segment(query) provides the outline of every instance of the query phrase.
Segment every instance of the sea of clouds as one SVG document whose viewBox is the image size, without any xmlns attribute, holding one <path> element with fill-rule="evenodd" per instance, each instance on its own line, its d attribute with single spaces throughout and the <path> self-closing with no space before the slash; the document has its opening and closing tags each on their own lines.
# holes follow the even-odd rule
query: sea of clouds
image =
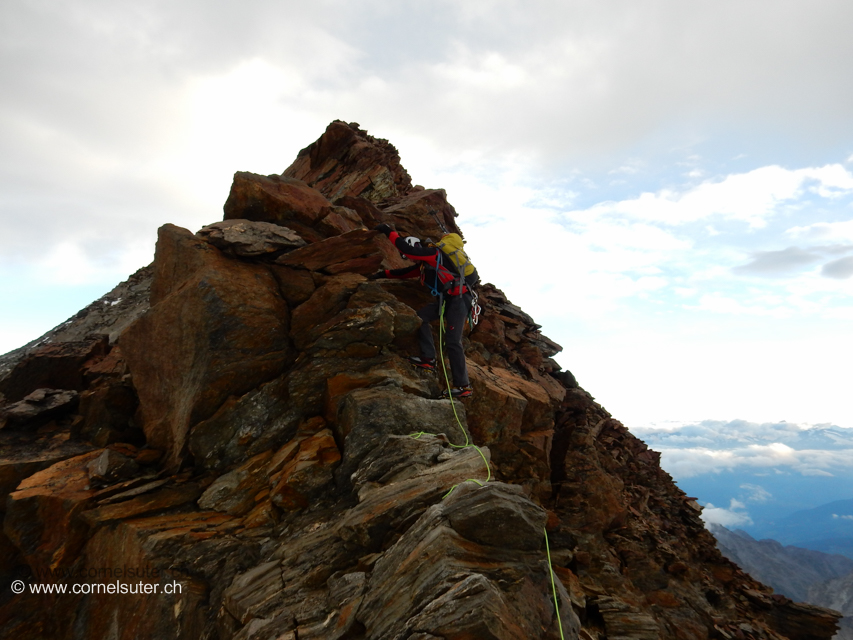
<svg viewBox="0 0 853 640">
<path fill-rule="evenodd" d="M 760 532 L 785 516 L 800 510 L 810 509 L 835 501 L 853 498 L 853 430 L 830 424 L 801 424 L 786 422 L 755 423 L 742 420 L 725 421 L 706 420 L 692 423 L 671 422 L 634 427 L 630 430 L 661 454 L 661 465 L 685 491 L 699 499 L 705 521 Z M 853 519 L 850 514 L 835 514 L 840 518 Z"/>
</svg>

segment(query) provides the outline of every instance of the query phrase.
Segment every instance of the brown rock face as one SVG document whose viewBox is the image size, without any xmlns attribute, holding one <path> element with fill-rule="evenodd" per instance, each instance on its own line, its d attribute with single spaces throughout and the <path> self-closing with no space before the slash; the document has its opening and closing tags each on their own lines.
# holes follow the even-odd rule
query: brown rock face
<svg viewBox="0 0 853 640">
<path fill-rule="evenodd" d="M 280 374 L 284 365 L 292 356 L 289 334 L 289 311 L 279 294 L 276 280 L 265 267 L 227 260 L 218 250 L 184 230 L 168 225 L 161 229 L 158 241 L 150 310 L 123 333 L 121 344 L 138 393 L 146 438 L 153 447 L 165 450 L 171 464 L 176 467 L 181 461 L 190 427 L 211 416 L 230 395 L 239 395 Z"/>
<path fill-rule="evenodd" d="M 440 224 L 457 231 L 455 211 L 442 190 L 413 187 L 392 145 L 338 120 L 279 177 L 236 173 L 224 218 L 194 234 L 169 224 L 160 229 L 154 264 L 42 343 L 0 362 L 0 409 L 6 420 L 0 432 L 0 575 L 5 586 L 22 579 L 25 593 L 0 593 L 0 637 L 23 638 L 377 640 L 641 640 L 829 640 L 838 615 L 773 595 L 721 556 L 691 502 L 659 466 L 659 457 L 599 405 L 551 358 L 562 349 L 540 333 L 540 326 L 490 283 L 478 287 L 483 320 L 463 338 L 474 395 L 463 400 L 441 399 L 442 375 L 412 367 L 405 356 L 417 352 L 418 309 L 432 299 L 417 281 L 365 278 L 379 270 L 407 265 L 384 236 L 368 229 L 383 221 L 417 237 L 439 236 Z M 67 589 L 45 593 L 28 587 L 46 584 Z M 118 292 L 135 292 L 125 304 Z"/>
<path fill-rule="evenodd" d="M 70 566 L 85 543 L 87 536 L 87 526 L 79 517 L 89 504 L 95 493 L 90 487 L 87 464 L 96 458 L 98 452 L 91 452 L 58 463 L 25 479 L 9 497 L 4 522 L 4 532 L 22 553 L 30 567 L 36 570 Z"/>
<path fill-rule="evenodd" d="M 326 236 L 314 227 L 331 212 L 331 203 L 322 195 L 299 180 L 278 176 L 262 176 L 238 171 L 235 175 L 230 194 L 224 206 L 224 220 L 244 219 L 256 222 L 271 223 L 290 228 L 308 241 L 315 241 Z"/>
</svg>

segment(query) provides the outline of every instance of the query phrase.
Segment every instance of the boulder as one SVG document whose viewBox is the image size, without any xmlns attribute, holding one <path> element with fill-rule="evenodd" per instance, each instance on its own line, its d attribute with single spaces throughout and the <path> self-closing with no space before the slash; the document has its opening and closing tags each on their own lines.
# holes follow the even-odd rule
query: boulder
<svg viewBox="0 0 853 640">
<path fill-rule="evenodd" d="M 198 499 L 202 492 L 201 484 L 193 482 L 173 482 L 172 478 L 148 483 L 136 489 L 124 492 L 100 501 L 99 506 L 85 511 L 81 518 L 94 529 L 103 524 L 126 520 L 149 514 L 166 511 L 192 503 Z"/>
<path fill-rule="evenodd" d="M 280 176 L 262 176 L 245 172 L 236 172 L 234 177 L 230 193 L 224 205 L 224 220 L 228 221 L 237 219 L 276 224 L 290 229 L 309 242 L 315 242 L 327 236 L 316 228 L 319 222 L 331 212 L 331 203 L 319 192 L 296 178 Z"/>
<path fill-rule="evenodd" d="M 372 357 L 380 354 L 382 347 L 394 341 L 395 312 L 384 303 L 369 309 L 346 309 L 315 329 L 319 335 L 314 343 L 304 345 L 306 349 L 318 350 L 351 357 Z"/>
<path fill-rule="evenodd" d="M 130 380 L 101 377 L 88 389 L 80 394 L 80 405 L 78 411 L 83 420 L 73 428 L 73 435 L 100 447 L 116 442 L 141 442 L 144 437 L 136 420 L 136 413 L 139 406 L 138 396 Z"/>
<path fill-rule="evenodd" d="M 399 357 L 389 357 L 364 371 L 352 370 L 332 375 L 326 379 L 325 403 L 324 416 L 329 423 L 336 422 L 341 403 L 348 393 L 355 389 L 378 386 L 398 388 L 407 393 L 423 397 L 433 397 L 438 395 L 438 388 L 435 379 L 422 375 L 408 362 Z"/>
<path fill-rule="evenodd" d="M 212 416 L 230 395 L 245 393 L 280 374 L 284 366 L 292 357 L 289 335 L 289 310 L 278 293 L 277 283 L 265 267 L 230 260 L 209 244 L 193 237 L 188 231 L 167 224 L 160 231 L 157 247 L 151 309 L 121 335 L 121 343 L 139 398 L 146 438 L 151 446 L 165 450 L 169 464 L 175 468 L 183 457 L 190 427 Z"/>
<path fill-rule="evenodd" d="M 119 583 L 129 586 L 148 585 L 149 593 L 127 594 L 93 593 L 82 598 L 77 605 L 75 613 L 80 624 L 85 624 L 87 638 L 193 638 L 216 637 L 218 605 L 212 606 L 211 601 L 220 603 L 225 588 L 237 574 L 258 563 L 257 541 L 237 539 L 233 534 L 237 520 L 230 516 L 212 511 L 184 510 L 176 513 L 140 516 L 127 520 L 119 520 L 98 529 L 81 554 L 80 567 L 99 570 L 98 577 L 86 576 L 84 582 Z"/>
<path fill-rule="evenodd" d="M 431 436 L 414 437 L 406 436 L 420 448 L 421 469 L 410 474 L 393 468 L 375 481 L 361 483 L 358 492 L 359 504 L 344 514 L 337 524 L 337 535 L 348 543 L 366 551 L 378 551 L 391 530 L 402 535 L 423 512 L 463 486 L 485 486 L 489 475 L 490 451 L 486 448 L 466 447 L 458 449 L 451 447 L 444 439 Z M 381 449 L 395 458 L 400 451 L 409 448 L 402 437 L 389 436 Z M 442 449 L 431 466 L 424 465 L 436 442 L 440 443 Z M 371 460 L 365 459 L 364 463 L 374 467 Z"/>
<path fill-rule="evenodd" d="M 465 538 L 489 546 L 530 551 L 538 550 L 543 547 L 545 526 L 547 519 L 545 511 L 525 496 L 520 486 L 493 482 L 481 487 L 469 484 L 458 488 L 444 503 L 444 512 L 452 527 Z"/>
<path fill-rule="evenodd" d="M 332 485 L 334 471 L 340 463 L 341 456 L 330 430 L 326 429 L 302 440 L 297 450 L 281 469 L 270 476 L 271 489 L 271 499 L 274 504 L 287 512 L 307 507 L 313 499 L 318 498 L 326 488 Z"/>
<path fill-rule="evenodd" d="M 409 305 L 401 301 L 397 297 L 390 293 L 378 282 L 366 282 L 361 284 L 346 304 L 348 308 L 373 308 L 380 304 L 385 305 L 393 311 L 394 317 L 394 333 L 396 339 L 414 335 L 421 325 L 422 321 L 413 308 Z"/>
<path fill-rule="evenodd" d="M 293 230 L 276 224 L 239 219 L 230 219 L 203 227 L 195 234 L 229 255 L 246 258 L 275 257 L 287 252 L 306 245 L 306 241 Z"/>
<path fill-rule="evenodd" d="M 437 464 L 439 456 L 447 452 L 447 439 L 443 436 L 426 435 L 420 436 L 405 436 L 389 435 L 382 444 L 371 451 L 364 457 L 351 477 L 354 488 L 359 494 L 362 487 L 373 487 L 403 480 L 422 473 Z"/>
<path fill-rule="evenodd" d="M 38 388 L 18 402 L 9 405 L 0 409 L 0 428 L 8 426 L 16 427 L 21 426 L 35 428 L 42 425 L 53 418 L 72 411 L 77 407 L 79 400 L 79 394 L 75 391 L 69 390 Z"/>
<path fill-rule="evenodd" d="M 421 239 L 430 238 L 436 241 L 446 232 L 462 234 L 455 220 L 458 215 L 452 205 L 448 202 L 445 190 L 441 189 L 424 189 L 420 188 L 398 196 L 383 203 L 382 211 L 383 217 L 382 221 L 393 225 L 397 231 L 404 235 L 413 235 Z"/>
<path fill-rule="evenodd" d="M 293 310 L 291 325 L 292 338 L 297 347 L 302 349 L 314 342 L 321 333 L 320 327 L 344 310 L 350 297 L 364 280 L 363 276 L 347 273 L 328 279 L 326 283 L 314 291 L 308 300 Z"/>
<path fill-rule="evenodd" d="M 293 631 L 300 638 L 346 638 L 348 633 L 362 632 L 361 601 L 369 582 L 369 577 L 384 540 L 392 531 L 396 536 L 410 527 L 430 504 L 435 504 L 450 487 L 483 472 L 483 458 L 472 448 L 454 452 L 441 440 L 426 436 L 419 438 L 390 438 L 382 448 L 385 453 L 398 460 L 402 459 L 395 449 L 407 440 L 416 447 L 431 449 L 436 445 L 443 450 L 434 464 L 405 479 L 385 477 L 386 484 L 375 483 L 371 491 L 362 495 L 359 503 L 333 512 L 311 509 L 301 518 L 291 516 L 287 537 L 283 536 L 274 553 L 256 567 L 237 577 L 228 588 L 225 603 L 230 614 L 245 625 L 236 637 L 250 639 L 267 638 L 274 632 L 280 638 Z M 359 557 L 358 566 L 353 567 L 353 558 Z M 367 634 L 369 638 L 389 637 Z M 488 449 L 482 453 L 488 460 Z"/>
<path fill-rule="evenodd" d="M 285 266 L 273 265 L 271 271 L 279 284 L 281 293 L 284 298 L 292 308 L 306 301 L 313 293 L 316 288 L 311 272 L 306 269 Z"/>
<path fill-rule="evenodd" d="M 63 460 L 74 457 L 92 450 L 88 445 L 68 439 L 67 434 L 60 432 L 49 437 L 41 436 L 28 432 L 5 432 L 0 435 L 0 504 L 0 521 L 5 517 L 7 500 L 8 495 L 13 492 L 24 479 Z M 13 573 L 19 565 L 23 565 L 24 561 L 19 551 L 0 529 L 0 580 L 12 580 Z M 25 439 L 22 443 L 22 435 Z"/>
<path fill-rule="evenodd" d="M 198 500 L 198 505 L 203 509 L 220 511 L 235 516 L 243 516 L 250 512 L 256 505 L 256 496 L 266 488 L 268 492 L 268 477 L 267 467 L 272 455 L 272 451 L 266 451 L 253 457 L 237 468 L 217 478 L 204 492 Z"/>
<path fill-rule="evenodd" d="M 394 269 L 409 265 L 383 234 L 368 230 L 355 230 L 310 245 L 281 256 L 275 262 L 288 266 L 295 266 L 321 272 L 330 275 L 346 273 L 359 273 L 363 275 L 369 275 L 381 269 Z"/>
<path fill-rule="evenodd" d="M 111 449 L 105 449 L 99 456 L 90 461 L 87 465 L 88 472 L 90 479 L 100 482 L 112 482 L 131 477 L 136 474 L 139 468 L 135 460 Z"/>
<path fill-rule="evenodd" d="M 358 215 L 365 227 L 371 229 L 383 221 L 383 214 L 374 203 L 365 198 L 356 196 L 342 196 L 334 201 L 335 205 L 345 207 L 354 211 Z"/>
<path fill-rule="evenodd" d="M 568 594 L 558 581 L 556 586 L 563 629 L 559 630 L 553 600 L 542 598 L 541 594 L 550 592 L 550 575 L 542 553 L 501 546 L 481 546 L 462 537 L 453 527 L 448 518 L 448 510 L 461 518 L 464 505 L 472 500 L 471 495 L 488 489 L 469 484 L 458 488 L 441 503 L 430 507 L 419 519 L 376 564 L 359 615 L 367 630 L 367 636 L 374 638 L 407 637 L 416 631 L 444 638 L 487 638 L 491 639 L 542 638 L 553 640 L 563 637 L 576 638 L 581 625 L 571 606 Z M 474 521 L 479 519 L 481 528 L 486 529 L 507 514 L 505 490 L 497 489 L 474 500 L 480 503 L 477 516 L 470 516 L 464 528 L 475 529 Z"/>
<path fill-rule="evenodd" d="M 406 436 L 419 433 L 446 434 L 450 442 L 459 445 L 470 442 L 468 435 L 463 430 L 466 424 L 466 412 L 461 402 L 455 400 L 455 407 L 447 400 L 433 400 L 415 396 L 389 386 L 354 390 L 345 396 L 339 410 L 335 427 L 336 440 L 345 444 L 342 464 L 336 476 L 339 483 L 347 485 L 362 459 L 371 451 L 380 446 L 386 436 L 394 435 Z"/>
<path fill-rule="evenodd" d="M 273 454 L 269 449 L 253 457 L 233 470 L 218 477 L 204 492 L 198 502 L 200 508 L 219 511 L 236 516 L 245 516 L 266 500 L 287 511 L 298 510 L 308 505 L 308 501 L 318 497 L 333 480 L 333 472 L 340 461 L 340 453 L 329 429 L 320 429 L 315 433 L 309 434 L 303 431 Z M 315 428 L 323 424 L 322 418 L 305 424 L 304 428 Z"/>
<path fill-rule="evenodd" d="M 288 377 L 282 376 L 240 397 L 232 396 L 209 418 L 192 427 L 189 438 L 189 449 L 198 465 L 210 470 L 222 470 L 268 450 L 275 450 L 294 437 L 304 412 L 289 399 Z"/>
</svg>

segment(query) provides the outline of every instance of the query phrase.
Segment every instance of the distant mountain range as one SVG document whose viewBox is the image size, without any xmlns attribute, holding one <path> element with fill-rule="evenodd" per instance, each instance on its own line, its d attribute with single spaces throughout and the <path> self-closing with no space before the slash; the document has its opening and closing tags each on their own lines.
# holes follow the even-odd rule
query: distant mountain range
<svg viewBox="0 0 853 640">
<path fill-rule="evenodd" d="M 853 559 L 839 554 L 829 554 L 795 546 L 784 546 L 776 540 L 768 539 L 757 540 L 743 530 L 730 530 L 720 525 L 712 524 L 707 526 L 717 540 L 718 547 L 722 553 L 754 578 L 773 588 L 775 592 L 799 602 L 805 602 L 839 611 L 845 615 L 841 622 L 841 629 L 834 640 L 853 640 Z M 801 527 L 806 528 L 808 524 L 807 518 L 801 518 Z M 819 511 L 832 505 L 825 506 L 811 511 Z"/>
<path fill-rule="evenodd" d="M 853 557 L 853 429 L 830 425 L 801 425 L 784 422 L 758 424 L 741 420 L 707 421 L 649 427 L 631 427 L 632 431 L 662 455 L 661 464 L 674 478 L 681 489 L 698 500 L 706 508 L 703 516 L 706 521 L 745 531 L 756 539 L 771 538 L 784 544 Z"/>
<path fill-rule="evenodd" d="M 763 535 L 789 544 L 830 554 L 841 554 L 853 559 L 853 500 L 839 500 L 811 509 L 800 511 L 762 528 Z"/>
</svg>

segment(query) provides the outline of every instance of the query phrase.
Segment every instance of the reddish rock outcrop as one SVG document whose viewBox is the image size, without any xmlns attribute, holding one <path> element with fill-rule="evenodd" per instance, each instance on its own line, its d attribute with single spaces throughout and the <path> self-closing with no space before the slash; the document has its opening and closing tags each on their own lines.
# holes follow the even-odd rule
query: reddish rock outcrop
<svg viewBox="0 0 853 640">
<path fill-rule="evenodd" d="M 387 140 L 374 138 L 361 129 L 354 123 L 348 124 L 335 120 L 327 128 L 325 132 L 316 142 L 301 150 L 293 164 L 284 171 L 283 176 L 303 180 L 333 201 L 349 196 L 363 198 L 371 202 L 378 203 L 411 190 L 411 179 L 401 164 L 398 152 Z"/>
<path fill-rule="evenodd" d="M 374 271 L 406 265 L 384 236 L 368 229 L 383 221 L 413 235 L 439 237 L 441 225 L 456 231 L 457 215 L 443 191 L 413 187 L 394 147 L 338 120 L 279 177 L 236 173 L 223 221 L 195 234 L 168 224 L 160 230 L 153 267 L 132 286 L 151 294 L 110 320 L 92 310 L 46 338 L 50 343 L 16 353 L 1 377 L 6 425 L 1 431 L 0 490 L 5 505 L 0 568 L 5 586 L 21 578 L 26 592 L 0 595 L 0 636 L 21 638 L 163 638 L 391 640 L 675 639 L 829 640 L 837 615 L 775 596 L 720 555 L 699 517 L 699 506 L 685 496 L 659 466 L 659 458 L 608 413 L 552 358 L 561 348 L 540 333 L 540 326 L 491 284 L 479 287 L 482 321 L 463 338 L 475 395 L 460 402 L 440 398 L 442 376 L 412 367 L 404 357 L 416 349 L 417 309 L 431 299 L 419 282 L 365 278 Z M 38 401 L 80 395 L 41 417 L 22 414 Z M 67 592 L 34 593 L 35 584 L 65 585 Z M 123 327 L 86 339 L 97 315 L 99 327 Z M 110 585 L 138 589 L 124 595 L 96 589 Z"/>
</svg>

